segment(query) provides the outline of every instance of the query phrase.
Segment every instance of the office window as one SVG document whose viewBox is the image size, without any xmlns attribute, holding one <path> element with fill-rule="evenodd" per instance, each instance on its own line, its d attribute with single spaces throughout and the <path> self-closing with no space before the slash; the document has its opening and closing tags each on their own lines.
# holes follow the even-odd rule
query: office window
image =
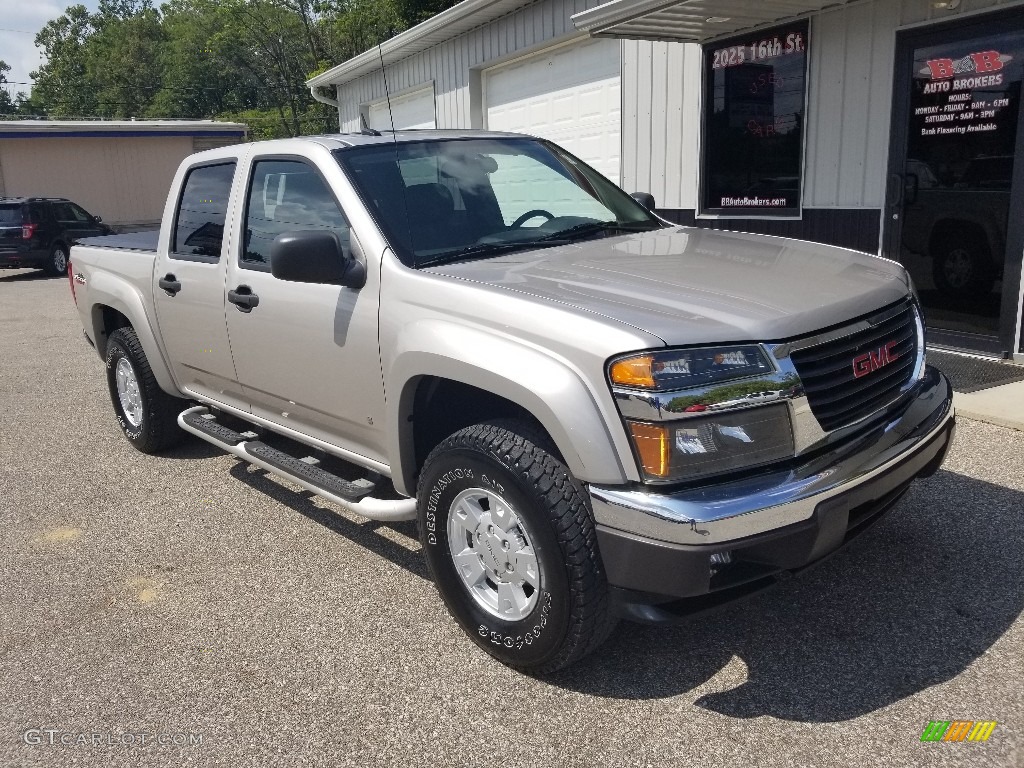
<svg viewBox="0 0 1024 768">
<path fill-rule="evenodd" d="M 704 46 L 704 99 L 702 155 L 701 213 L 729 216 L 792 216 L 800 214 L 803 165 L 808 22 L 800 22 Z"/>
</svg>

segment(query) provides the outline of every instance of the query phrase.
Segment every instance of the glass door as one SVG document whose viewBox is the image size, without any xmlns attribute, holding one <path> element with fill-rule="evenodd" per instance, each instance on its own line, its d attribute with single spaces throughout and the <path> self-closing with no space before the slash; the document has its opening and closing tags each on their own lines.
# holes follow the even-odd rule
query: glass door
<svg viewBox="0 0 1024 768">
<path fill-rule="evenodd" d="M 1022 249 L 1010 227 L 1011 196 L 1014 192 L 1019 118 L 1024 60 L 1024 16 L 1017 21 L 995 25 L 984 22 L 917 34 L 899 39 L 897 61 L 903 72 L 897 71 L 886 244 L 887 255 L 900 261 L 910 270 L 927 313 L 930 341 L 985 352 L 1001 352 L 1011 348 L 1007 333 L 1015 319 Z M 1004 307 L 1004 293 L 1013 294 L 1012 306 Z"/>
</svg>

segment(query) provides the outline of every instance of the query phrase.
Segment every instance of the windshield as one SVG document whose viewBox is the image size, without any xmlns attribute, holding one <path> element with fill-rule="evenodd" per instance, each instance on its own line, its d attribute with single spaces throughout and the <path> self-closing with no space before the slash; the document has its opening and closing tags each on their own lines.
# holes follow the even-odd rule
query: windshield
<svg viewBox="0 0 1024 768">
<path fill-rule="evenodd" d="M 400 259 L 409 266 L 424 266 L 560 244 L 572 240 L 661 227 L 661 222 L 600 173 L 546 141 L 523 139 L 456 139 L 374 145 L 335 152 L 339 162 L 354 183 Z"/>
</svg>

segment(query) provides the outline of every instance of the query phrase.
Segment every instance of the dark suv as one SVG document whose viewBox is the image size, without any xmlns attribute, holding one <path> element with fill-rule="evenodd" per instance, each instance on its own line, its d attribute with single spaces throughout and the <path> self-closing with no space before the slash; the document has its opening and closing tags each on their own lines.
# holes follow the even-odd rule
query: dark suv
<svg viewBox="0 0 1024 768">
<path fill-rule="evenodd" d="M 0 197 L 0 267 L 40 267 L 50 274 L 57 275 L 66 272 L 70 246 L 82 238 L 110 234 L 111 228 L 76 204 L 65 199 L 30 197 L 26 198 Z"/>
</svg>

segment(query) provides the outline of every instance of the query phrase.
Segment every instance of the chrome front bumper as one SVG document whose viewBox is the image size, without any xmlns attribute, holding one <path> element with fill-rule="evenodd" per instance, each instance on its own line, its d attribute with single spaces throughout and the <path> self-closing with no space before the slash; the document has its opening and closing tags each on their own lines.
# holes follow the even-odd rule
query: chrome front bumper
<svg viewBox="0 0 1024 768">
<path fill-rule="evenodd" d="M 860 435 L 796 467 L 739 480 L 669 493 L 589 485 L 594 514 L 598 528 L 605 528 L 659 542 L 688 545 L 717 545 L 756 536 L 809 520 L 822 502 L 871 484 L 932 447 L 919 463 L 935 454 L 940 462 L 952 437 L 954 418 L 951 387 L 945 376 L 930 367 L 912 391 L 910 400 L 886 421 Z"/>
</svg>

